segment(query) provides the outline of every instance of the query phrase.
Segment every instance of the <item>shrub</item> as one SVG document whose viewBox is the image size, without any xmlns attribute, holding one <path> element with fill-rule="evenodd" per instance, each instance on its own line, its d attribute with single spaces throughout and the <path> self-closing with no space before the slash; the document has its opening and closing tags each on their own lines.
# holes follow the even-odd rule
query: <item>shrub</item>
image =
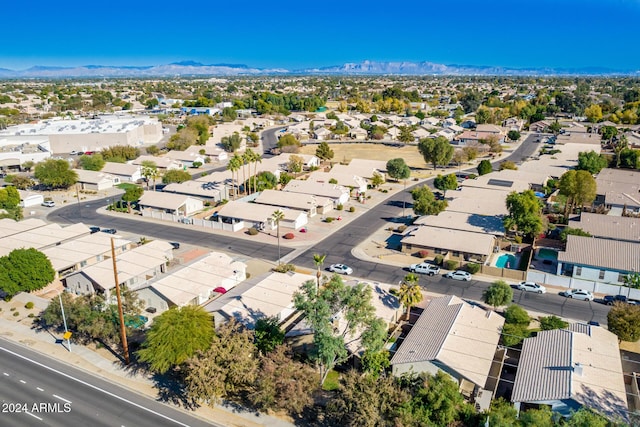
<svg viewBox="0 0 640 427">
<path fill-rule="evenodd" d="M 407 228 L 407 226 L 406 225 L 402 225 L 397 227 L 396 231 L 400 233 L 404 232 Z"/>
<path fill-rule="evenodd" d="M 353 213 L 354 211 L 355 213 L 355 208 L 356 207 L 352 206 L 349 208 L 349 212 Z"/>
<path fill-rule="evenodd" d="M 286 273 L 290 271 L 295 271 L 295 266 L 292 264 L 281 264 L 279 265 L 273 269 L 276 272 L 282 273 Z"/>
<path fill-rule="evenodd" d="M 283 235 L 283 238 L 288 240 L 293 239 L 294 239 L 295 235 L 292 233 L 285 233 L 287 234 Z"/>
<path fill-rule="evenodd" d="M 448 260 L 444 262 L 444 268 L 448 270 L 455 270 L 458 266 L 459 265 L 458 261 L 452 260 Z"/>
<path fill-rule="evenodd" d="M 329 223 L 333 222 L 335 218 L 333 217 L 326 217 L 325 220 L 325 222 Z"/>
<path fill-rule="evenodd" d="M 465 266 L 466 271 L 467 271 L 472 274 L 475 274 L 479 272 L 481 268 L 480 264 L 476 263 L 467 263 Z"/>
<path fill-rule="evenodd" d="M 252 227 L 247 230 L 247 234 L 252 235 L 256 235 L 258 234 L 258 230 L 254 227 Z"/>
<path fill-rule="evenodd" d="M 423 259 L 428 257 L 428 251 L 426 250 L 420 250 L 418 253 L 418 257 Z"/>
<path fill-rule="evenodd" d="M 34 303 L 30 301 L 26 303 L 25 306 L 26 309 L 32 309 L 34 307 Z"/>
<path fill-rule="evenodd" d="M 527 327 L 529 324 L 531 319 L 530 318 L 528 312 L 519 306 L 514 304 L 512 304 L 506 308 L 504 313 L 505 319 L 505 323 L 510 324 L 514 324 L 521 325 Z"/>
<path fill-rule="evenodd" d="M 19 312 L 15 311 L 13 314 L 14 317 L 18 317 L 20 314 Z"/>
<path fill-rule="evenodd" d="M 34 318 L 35 316 L 35 314 L 33 313 L 29 313 L 28 316 L 30 318 Z"/>
<path fill-rule="evenodd" d="M 338 211 L 342 211 L 344 208 L 343 204 L 338 204 L 336 208 Z"/>
<path fill-rule="evenodd" d="M 468 175 L 467 178 L 468 179 L 477 179 L 478 176 L 475 174 L 472 173 Z"/>
<path fill-rule="evenodd" d="M 14 312 L 12 311 L 16 311 L 16 307 L 12 307 L 11 306 L 10 311 Z"/>
<path fill-rule="evenodd" d="M 439 266 L 441 266 L 443 262 L 443 258 L 442 255 L 435 255 L 434 259 L 434 263 Z"/>
<path fill-rule="evenodd" d="M 522 243 L 522 236 L 518 235 L 516 235 L 515 237 L 514 235 L 514 239 L 515 243 L 519 244 Z"/>
</svg>

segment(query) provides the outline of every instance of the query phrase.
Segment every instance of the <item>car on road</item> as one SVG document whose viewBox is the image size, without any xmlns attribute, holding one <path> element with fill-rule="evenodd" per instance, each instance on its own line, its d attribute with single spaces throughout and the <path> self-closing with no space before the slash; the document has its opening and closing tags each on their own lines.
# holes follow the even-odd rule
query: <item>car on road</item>
<svg viewBox="0 0 640 427">
<path fill-rule="evenodd" d="M 101 231 L 101 229 L 100 227 L 92 226 L 90 228 L 89 226 L 90 234 L 93 234 Z"/>
<path fill-rule="evenodd" d="M 630 302 L 626 296 L 622 295 L 605 295 L 603 298 L 603 302 L 607 305 L 612 305 L 617 302 L 626 303 L 630 303 Z"/>
<path fill-rule="evenodd" d="M 527 281 L 522 281 L 516 285 L 517 289 L 527 292 L 534 292 L 539 294 L 543 294 L 547 291 L 545 287 L 536 283 Z"/>
<path fill-rule="evenodd" d="M 101 229 L 100 231 L 104 233 L 111 234 L 116 234 L 118 230 L 111 228 L 108 229 Z"/>
<path fill-rule="evenodd" d="M 464 271 L 460 270 L 456 270 L 448 273 L 444 276 L 447 278 L 464 281 L 470 281 L 472 276 L 469 272 Z"/>
<path fill-rule="evenodd" d="M 424 262 L 417 264 L 413 264 L 409 266 L 409 270 L 413 273 L 428 274 L 426 275 L 433 276 L 440 273 L 440 268 L 434 265 Z"/>
<path fill-rule="evenodd" d="M 84 153 L 81 151 L 73 150 L 68 154 L 73 155 L 80 155 Z"/>
<path fill-rule="evenodd" d="M 353 269 L 343 264 L 333 264 L 329 267 L 329 271 L 340 274 L 349 275 L 353 274 Z"/>
<path fill-rule="evenodd" d="M 55 202 L 51 200 L 46 200 L 42 202 L 41 206 L 48 207 L 55 207 Z"/>
<path fill-rule="evenodd" d="M 593 301 L 594 297 L 592 293 L 591 292 L 587 290 L 577 289 L 569 289 L 569 290 L 561 292 L 560 295 L 565 296 L 565 297 L 575 299 L 587 301 Z"/>
</svg>

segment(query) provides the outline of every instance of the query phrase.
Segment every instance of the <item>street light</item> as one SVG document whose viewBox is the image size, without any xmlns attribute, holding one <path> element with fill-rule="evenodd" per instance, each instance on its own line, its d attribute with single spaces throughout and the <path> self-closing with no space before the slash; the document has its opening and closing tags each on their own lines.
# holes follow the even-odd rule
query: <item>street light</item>
<svg viewBox="0 0 640 427">
<path fill-rule="evenodd" d="M 68 330 L 66 319 L 65 315 L 64 308 L 61 297 L 61 293 L 62 292 L 58 291 L 58 295 L 62 314 L 65 332 L 64 336 L 67 340 L 68 347 L 68 351 L 71 352 L 70 341 L 71 334 Z"/>
</svg>

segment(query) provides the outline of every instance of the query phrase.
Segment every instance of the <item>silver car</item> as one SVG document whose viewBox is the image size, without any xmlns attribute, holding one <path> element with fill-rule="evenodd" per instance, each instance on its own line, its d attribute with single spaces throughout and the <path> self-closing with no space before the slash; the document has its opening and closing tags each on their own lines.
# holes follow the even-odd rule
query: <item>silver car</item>
<svg viewBox="0 0 640 427">
<path fill-rule="evenodd" d="M 570 289 L 560 294 L 569 298 L 581 300 L 586 301 L 593 301 L 594 297 L 592 293 L 590 291 L 579 289 Z"/>
<path fill-rule="evenodd" d="M 445 275 L 446 278 L 455 279 L 453 280 L 470 281 L 471 279 L 471 274 L 468 272 L 460 270 L 450 272 Z"/>
<path fill-rule="evenodd" d="M 532 282 L 524 281 L 517 284 L 516 287 L 520 290 L 527 292 L 534 292 L 539 294 L 543 294 L 547 291 L 545 287 L 536 283 Z"/>
</svg>

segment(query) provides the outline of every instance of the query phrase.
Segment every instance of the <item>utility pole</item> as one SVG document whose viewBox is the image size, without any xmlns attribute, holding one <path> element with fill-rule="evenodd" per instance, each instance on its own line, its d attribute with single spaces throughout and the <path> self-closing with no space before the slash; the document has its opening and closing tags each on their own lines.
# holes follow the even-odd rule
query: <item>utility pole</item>
<svg viewBox="0 0 640 427">
<path fill-rule="evenodd" d="M 113 266 L 115 285 L 117 300 L 118 310 L 120 325 L 120 331 L 125 363 L 127 366 L 130 363 L 128 345 L 126 334 L 126 330 L 124 320 L 119 281 L 117 273 L 116 259 L 115 252 L 114 242 L 114 238 L 112 236 L 111 241 L 111 250 Z"/>
<path fill-rule="evenodd" d="M 67 325 L 65 314 L 60 292 L 58 292 L 58 295 L 62 314 L 65 331 L 64 337 L 67 339 L 68 349 L 69 352 L 71 352 L 70 340 L 71 334 L 68 330 Z"/>
</svg>

